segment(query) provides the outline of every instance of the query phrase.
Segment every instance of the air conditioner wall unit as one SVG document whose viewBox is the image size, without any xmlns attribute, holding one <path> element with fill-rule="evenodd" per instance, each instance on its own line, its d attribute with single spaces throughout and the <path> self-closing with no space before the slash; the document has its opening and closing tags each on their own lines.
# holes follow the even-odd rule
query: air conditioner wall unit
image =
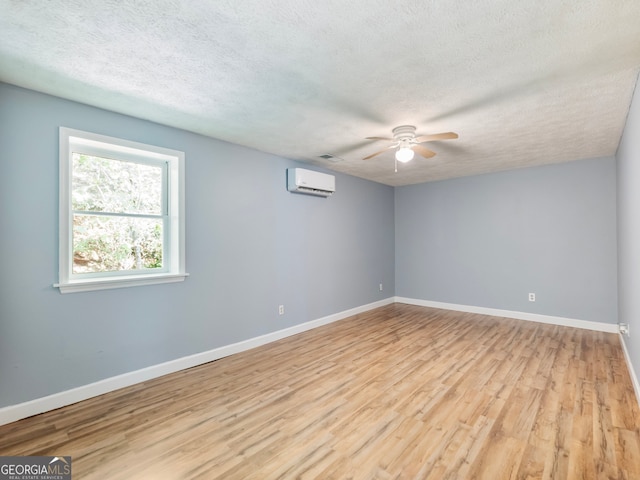
<svg viewBox="0 0 640 480">
<path fill-rule="evenodd" d="M 315 171 L 299 168 L 289 168 L 287 171 L 287 188 L 290 192 L 299 193 L 325 197 L 332 195 L 335 191 L 335 176 Z"/>
</svg>

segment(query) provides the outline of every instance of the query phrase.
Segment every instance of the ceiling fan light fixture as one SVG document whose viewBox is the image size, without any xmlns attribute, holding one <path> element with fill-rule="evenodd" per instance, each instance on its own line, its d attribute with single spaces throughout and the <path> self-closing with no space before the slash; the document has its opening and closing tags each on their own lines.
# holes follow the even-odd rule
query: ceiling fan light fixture
<svg viewBox="0 0 640 480">
<path fill-rule="evenodd" d="M 401 147 L 396 151 L 395 156 L 396 160 L 402 163 L 405 163 L 411 161 L 414 157 L 414 152 L 411 148 L 404 146 L 405 147 Z"/>
</svg>

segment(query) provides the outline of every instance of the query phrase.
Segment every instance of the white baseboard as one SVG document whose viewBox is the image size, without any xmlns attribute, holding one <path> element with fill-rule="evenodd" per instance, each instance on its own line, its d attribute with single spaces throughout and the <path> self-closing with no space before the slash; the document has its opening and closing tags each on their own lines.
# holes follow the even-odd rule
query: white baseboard
<svg viewBox="0 0 640 480">
<path fill-rule="evenodd" d="M 634 369 L 629 353 L 627 349 L 626 342 L 624 341 L 624 337 L 620 333 L 620 340 L 625 357 L 625 358 L 634 389 L 637 401 L 640 407 L 640 384 L 637 376 Z"/>
<path fill-rule="evenodd" d="M 0 408 L 0 426 L 9 423 L 97 396 L 158 377 L 203 364 L 237 353 L 241 352 L 324 325 L 395 302 L 393 297 L 382 300 L 347 310 L 297 325 L 246 340 L 148 367 L 109 378 L 61 392 L 15 405 Z"/>
<path fill-rule="evenodd" d="M 401 297 L 394 297 L 395 302 L 427 307 L 488 315 L 536 322 L 550 324 L 580 328 L 611 333 L 618 333 L 619 331 L 617 324 L 581 320 L 561 317 L 530 313 L 481 307 L 447 303 Z"/>
</svg>

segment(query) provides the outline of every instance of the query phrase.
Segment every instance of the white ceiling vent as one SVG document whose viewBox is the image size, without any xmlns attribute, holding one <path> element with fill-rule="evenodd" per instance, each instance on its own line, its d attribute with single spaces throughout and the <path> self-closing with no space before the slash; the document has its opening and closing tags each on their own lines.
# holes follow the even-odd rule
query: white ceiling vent
<svg viewBox="0 0 640 480">
<path fill-rule="evenodd" d="M 343 161 L 343 159 L 339 157 L 326 153 L 328 154 L 319 155 L 319 158 L 330 161 L 336 163 L 342 161 Z"/>
</svg>

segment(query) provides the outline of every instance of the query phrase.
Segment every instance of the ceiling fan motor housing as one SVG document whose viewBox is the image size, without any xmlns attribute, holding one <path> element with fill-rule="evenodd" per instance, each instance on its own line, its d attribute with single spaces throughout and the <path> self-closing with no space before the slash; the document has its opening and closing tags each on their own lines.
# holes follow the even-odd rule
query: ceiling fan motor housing
<svg viewBox="0 0 640 480">
<path fill-rule="evenodd" d="M 392 130 L 394 140 L 403 143 L 405 143 L 414 139 L 415 139 L 415 133 L 416 127 L 409 125 L 405 125 L 403 126 L 398 126 Z"/>
</svg>

